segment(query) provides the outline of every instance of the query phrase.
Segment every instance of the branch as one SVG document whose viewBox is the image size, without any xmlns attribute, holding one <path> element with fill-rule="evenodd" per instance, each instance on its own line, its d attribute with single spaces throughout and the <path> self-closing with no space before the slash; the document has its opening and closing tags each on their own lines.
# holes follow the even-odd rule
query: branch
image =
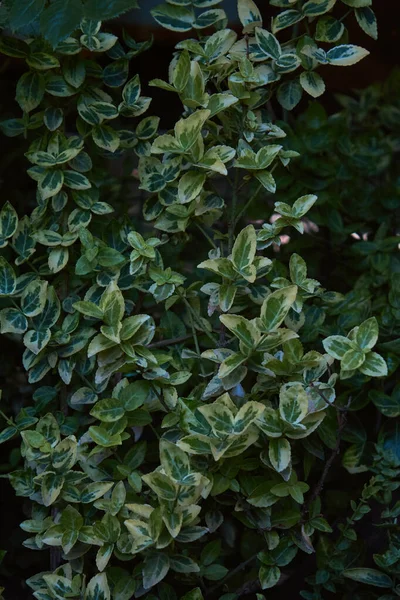
<svg viewBox="0 0 400 600">
<path fill-rule="evenodd" d="M 339 452 L 343 431 L 347 421 L 347 413 L 351 403 L 351 397 L 350 397 L 346 406 L 341 413 L 336 406 L 337 411 L 338 427 L 336 444 L 331 454 L 326 463 L 320 478 L 303 510 L 303 515 L 309 512 L 310 505 L 321 493 L 323 489 L 326 478 L 333 463 Z M 328 401 L 328 404 L 332 405 Z"/>
<path fill-rule="evenodd" d="M 176 338 L 172 338 L 163 340 L 149 344 L 148 348 L 158 348 L 166 346 L 178 344 L 182 342 L 186 341 L 192 338 L 192 335 L 184 335 L 186 336 L 181 336 Z"/>
<path fill-rule="evenodd" d="M 258 552 L 249 558 L 241 563 L 235 568 L 227 574 L 224 578 L 206 592 L 206 597 L 208 597 L 211 595 L 222 586 L 231 578 L 238 573 L 257 558 Z M 249 584 L 255 582 L 246 582 Z"/>
</svg>

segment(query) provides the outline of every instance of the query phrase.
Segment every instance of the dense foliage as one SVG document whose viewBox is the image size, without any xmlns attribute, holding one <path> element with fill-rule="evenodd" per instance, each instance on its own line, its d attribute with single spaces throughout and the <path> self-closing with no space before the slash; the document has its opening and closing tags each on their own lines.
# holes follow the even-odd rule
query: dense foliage
<svg viewBox="0 0 400 600">
<path fill-rule="evenodd" d="M 151 11 L 159 25 L 188 35 L 178 43 L 166 78 L 145 82 L 180 101 L 183 113 L 170 131 L 160 131 L 160 115 L 151 115 L 151 98 L 143 94 L 133 59 L 152 44 L 110 34 L 101 23 L 135 6 L 131 0 L 13 0 L 2 5 L 0 52 L 26 65 L 15 87 L 20 113 L 0 123 L 3 134 L 19 138 L 35 188 L 35 207 L 27 216 L 6 202 L 0 211 L 0 321 L 3 342 L 23 344 L 25 400 L 16 412 L 4 389 L 1 442 L 13 443 L 20 435 L 22 448 L 8 477 L 17 495 L 29 499 L 29 513 L 20 528 L 28 533 L 24 546 L 48 555 L 48 568 L 27 580 L 37 600 L 233 599 L 283 585 L 297 563 L 312 566 L 295 571 L 298 594 L 309 600 L 333 596 L 390 599 L 400 595 L 400 537 L 397 524 L 400 507 L 394 494 L 400 485 L 400 386 L 395 384 L 400 352 L 398 223 L 392 214 L 398 209 L 399 75 L 354 97 L 340 96 L 343 111 L 328 118 L 323 106 L 314 102 L 298 119 L 290 116 L 305 92 L 312 99 L 325 93 L 324 66 L 351 67 L 369 52 L 348 42 L 344 19 L 355 16 L 362 30 L 375 39 L 378 31 L 370 0 L 269 0 L 276 16 L 267 25 L 253 0 L 237 0 L 242 34 L 229 28 L 220 0 L 170 0 Z M 359 537 L 359 521 L 372 515 L 382 532 L 378 552 Z M 334 467 L 354 490 L 341 504 L 326 485 Z M 139 191 L 134 203 L 125 201 L 126 180 Z"/>
</svg>

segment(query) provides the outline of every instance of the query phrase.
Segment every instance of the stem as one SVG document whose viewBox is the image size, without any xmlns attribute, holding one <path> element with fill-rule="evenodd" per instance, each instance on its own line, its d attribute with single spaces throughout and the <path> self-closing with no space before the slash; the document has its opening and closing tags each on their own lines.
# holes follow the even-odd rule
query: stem
<svg viewBox="0 0 400 600">
<path fill-rule="evenodd" d="M 236 224 L 252 203 L 257 197 L 262 187 L 264 187 L 260 183 L 255 192 L 250 198 L 243 208 L 239 211 L 238 215 L 236 216 L 235 223 Z"/>
<path fill-rule="evenodd" d="M 339 20 L 341 22 L 342 22 L 354 11 L 351 9 L 347 11 Z"/>
<path fill-rule="evenodd" d="M 223 585 L 230 579 L 244 568 L 251 563 L 257 558 L 258 552 L 249 558 L 241 563 L 229 573 L 219 582 L 207 591 L 206 596 L 207 597 L 209 596 L 217 590 Z"/>
<path fill-rule="evenodd" d="M 195 224 L 197 227 L 205 237 L 213 248 L 216 249 L 217 249 L 217 247 L 215 243 L 212 239 L 207 233 L 203 227 L 197 222 Z"/>
<path fill-rule="evenodd" d="M 192 335 L 186 335 L 180 337 L 163 340 L 149 344 L 148 348 L 157 348 L 172 345 L 178 344 L 192 338 Z"/>
<path fill-rule="evenodd" d="M 303 514 L 308 513 L 310 506 L 315 499 L 320 495 L 323 489 L 325 481 L 331 467 L 339 452 L 341 440 L 344 428 L 346 424 L 347 420 L 346 415 L 351 403 L 351 399 L 350 397 L 344 413 L 337 412 L 338 422 L 338 427 L 337 438 L 335 446 L 330 456 L 325 464 L 322 474 L 312 493 L 310 498 L 304 508 Z"/>
<path fill-rule="evenodd" d="M 151 422 L 149 425 L 151 430 L 152 430 L 157 439 L 160 440 L 160 436 L 156 429 L 152 424 Z"/>
<path fill-rule="evenodd" d="M 335 408 L 338 412 L 346 413 L 348 412 L 348 408 L 344 408 L 334 405 L 330 402 L 329 401 L 320 389 L 312 385 L 310 385 L 318 394 L 321 398 L 326 404 L 327 406 Z"/>
<path fill-rule="evenodd" d="M 235 217 L 238 193 L 239 170 L 236 170 L 234 181 L 234 184 L 232 196 L 231 217 L 228 227 L 229 247 L 228 245 L 229 251 L 229 255 L 231 252 L 233 247 L 234 241 L 234 233 L 236 221 Z"/>
<path fill-rule="evenodd" d="M 204 326 L 199 319 L 198 316 L 191 306 L 187 299 L 182 296 L 183 297 L 181 297 L 185 305 L 188 309 L 193 317 L 195 321 L 199 325 L 203 328 Z M 205 329 L 204 328 L 204 333 L 212 342 L 217 347 L 218 343 L 216 339 L 210 332 Z"/>
<path fill-rule="evenodd" d="M 205 375 L 204 366 L 201 359 L 201 353 L 199 344 L 197 334 L 194 323 L 193 318 L 191 313 L 189 313 L 192 332 L 192 334 L 197 354 L 198 354 L 200 363 L 200 369 L 203 376 Z"/>
<path fill-rule="evenodd" d="M 0 416 L 2 416 L 9 426 L 15 427 L 17 430 L 18 428 L 14 422 L 6 416 L 4 412 L 0 410 Z"/>
</svg>

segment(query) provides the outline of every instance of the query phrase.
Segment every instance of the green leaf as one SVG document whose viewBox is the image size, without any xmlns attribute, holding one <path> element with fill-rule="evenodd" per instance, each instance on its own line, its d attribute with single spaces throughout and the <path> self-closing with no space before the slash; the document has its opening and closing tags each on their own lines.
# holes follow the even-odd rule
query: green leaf
<svg viewBox="0 0 400 600">
<path fill-rule="evenodd" d="M 256 251 L 257 242 L 256 237 L 256 233 L 253 225 L 249 225 L 240 232 L 235 241 L 232 251 L 232 262 L 235 268 L 240 272 L 244 271 L 253 263 Z"/>
<path fill-rule="evenodd" d="M 171 311 L 165 311 L 160 320 L 160 325 L 165 332 L 166 338 L 178 338 L 186 335 L 186 328 L 184 322 L 176 314 Z"/>
<path fill-rule="evenodd" d="M 343 336 L 335 335 L 327 338 L 322 342 L 325 350 L 329 355 L 336 359 L 341 360 L 347 351 L 352 350 L 353 346 L 350 340 Z"/>
<path fill-rule="evenodd" d="M 262 25 L 262 19 L 261 14 L 257 6 L 253 0 L 238 0 L 238 13 L 240 21 L 243 26 L 243 32 L 248 33 L 254 30 L 254 28 Z"/>
<path fill-rule="evenodd" d="M 255 401 L 249 401 L 244 404 L 239 410 L 234 419 L 234 432 L 236 435 L 241 434 L 246 431 L 246 429 L 258 419 L 264 411 L 265 408 L 263 404 Z"/>
<path fill-rule="evenodd" d="M 37 107 L 41 102 L 44 96 L 45 90 L 45 80 L 42 74 L 32 71 L 23 74 L 18 81 L 16 89 L 16 99 L 22 110 L 28 113 Z"/>
<path fill-rule="evenodd" d="M 280 57 L 282 52 L 281 47 L 278 41 L 274 35 L 268 31 L 257 27 L 255 30 L 255 35 L 256 41 L 262 53 L 271 58 L 276 60 Z"/>
<path fill-rule="evenodd" d="M 9 16 L 11 29 L 15 31 L 27 26 L 41 14 L 45 4 L 45 0 L 26 0 L 22 4 L 16 0 L 12 5 Z"/>
<path fill-rule="evenodd" d="M 323 94 L 325 90 L 325 84 L 322 78 L 319 74 L 314 71 L 306 71 L 300 74 L 300 83 L 303 89 L 310 95 L 314 98 L 316 98 Z"/>
<path fill-rule="evenodd" d="M 49 107 L 45 110 L 43 119 L 46 126 L 50 131 L 54 131 L 59 128 L 63 121 L 64 116 L 61 108 L 53 107 Z"/>
<path fill-rule="evenodd" d="M 302 385 L 298 382 L 291 384 L 285 384 L 281 387 L 279 397 L 279 412 L 283 420 L 292 425 L 295 425 L 301 422 L 308 413 L 308 397 Z"/>
<path fill-rule="evenodd" d="M 82 174 L 76 171 L 68 170 L 63 171 L 64 177 L 64 184 L 68 187 L 75 190 L 85 190 L 90 188 L 91 184 L 87 177 Z"/>
<path fill-rule="evenodd" d="M 3 35 L 0 40 L 0 52 L 8 56 L 25 59 L 29 53 L 29 47 L 26 42 L 12 37 L 8 37 Z"/>
<path fill-rule="evenodd" d="M 161 464 L 167 476 L 171 477 L 179 483 L 184 483 L 188 478 L 190 471 L 190 464 L 189 459 L 186 453 L 174 444 L 163 439 L 160 442 L 160 454 Z"/>
<path fill-rule="evenodd" d="M 113 88 L 117 88 L 121 86 L 125 83 L 128 78 L 129 74 L 129 61 L 124 58 L 115 61 L 106 66 L 103 71 L 103 80 L 106 85 Z"/>
<path fill-rule="evenodd" d="M 315 39 L 321 41 L 331 43 L 338 41 L 342 36 L 345 30 L 344 24 L 340 21 L 330 16 L 326 16 L 318 20 Z"/>
<path fill-rule="evenodd" d="M 352 349 L 349 349 L 343 356 L 341 360 L 341 366 L 343 370 L 352 370 L 356 369 L 362 365 L 366 358 L 363 352 Z"/>
<path fill-rule="evenodd" d="M 382 572 L 375 569 L 365 568 L 353 568 L 351 569 L 347 569 L 342 572 L 342 575 L 347 578 L 354 580 L 358 582 L 363 583 L 377 587 L 384 588 L 392 588 L 393 582 L 391 578 L 386 574 Z"/>
<path fill-rule="evenodd" d="M 397 384 L 391 396 L 389 396 L 377 390 L 371 390 L 369 393 L 369 397 L 381 413 L 388 417 L 393 418 L 400 416 L 400 388 Z M 0 314 L 0 320 L 1 318 L 1 312 Z"/>
<path fill-rule="evenodd" d="M 251 349 L 256 347 L 260 339 L 260 334 L 256 326 L 250 321 L 239 315 L 221 315 L 220 320 L 247 348 Z"/>
<path fill-rule="evenodd" d="M 281 106 L 287 110 L 292 110 L 300 101 L 302 97 L 302 87 L 299 82 L 300 81 L 296 80 L 287 81 L 281 84 L 278 89 L 277 94 L 277 99 Z"/>
<path fill-rule="evenodd" d="M 4 334 L 5 333 L 13 333 L 20 334 L 24 333 L 28 328 L 28 322 L 24 314 L 15 308 L 7 308 L 0 310 L 0 332 Z"/>
<path fill-rule="evenodd" d="M 271 193 L 275 193 L 276 189 L 276 183 L 274 178 L 270 172 L 266 170 L 262 170 L 264 171 L 256 171 L 255 176 L 265 189 Z"/>
<path fill-rule="evenodd" d="M 92 302 L 86 301 L 79 301 L 73 304 L 73 308 L 84 315 L 87 316 L 98 319 L 103 319 L 103 312 L 97 305 Z"/>
<path fill-rule="evenodd" d="M 51 333 L 50 329 L 43 329 L 39 331 L 35 330 L 31 330 L 26 333 L 23 339 L 25 346 L 32 352 L 36 355 L 48 344 L 51 338 Z"/>
<path fill-rule="evenodd" d="M 59 496 L 61 492 L 62 488 L 64 484 L 64 478 L 62 474 L 58 474 L 54 472 L 46 472 L 42 479 L 41 490 L 43 502 L 45 506 L 49 506 L 55 502 Z"/>
<path fill-rule="evenodd" d="M 234 428 L 234 417 L 230 409 L 222 403 L 214 402 L 213 404 L 202 406 L 198 409 L 202 414 L 211 427 L 217 437 L 219 434 L 228 435 L 232 433 Z"/>
<path fill-rule="evenodd" d="M 379 39 L 378 38 L 378 29 L 376 17 L 374 11 L 368 6 L 363 7 L 355 9 L 355 15 L 358 23 L 365 33 L 371 37 L 375 40 Z"/>
<path fill-rule="evenodd" d="M 81 495 L 80 501 L 85 504 L 90 504 L 94 502 L 98 499 L 105 495 L 113 486 L 113 482 L 93 482 L 85 486 L 84 490 Z"/>
<path fill-rule="evenodd" d="M 64 61 L 63 66 L 63 75 L 66 82 L 70 85 L 75 88 L 79 88 L 85 81 L 86 73 L 85 63 L 81 60 L 72 57 Z"/>
<path fill-rule="evenodd" d="M 125 414 L 125 410 L 123 404 L 120 399 L 114 398 L 110 398 L 108 399 L 103 399 L 97 402 L 90 412 L 91 415 L 103 422 L 107 423 L 117 421 Z"/>
<path fill-rule="evenodd" d="M 198 15 L 193 24 L 194 29 L 201 29 L 209 27 L 217 23 L 226 19 L 226 14 L 224 10 L 220 9 L 213 9 L 204 12 Z"/>
<path fill-rule="evenodd" d="M 64 183 L 64 173 L 62 170 L 57 169 L 53 170 L 48 170 L 43 178 L 38 184 L 38 188 L 43 199 L 46 199 L 55 196 L 61 189 Z"/>
<path fill-rule="evenodd" d="M 329 63 L 336 66 L 349 66 L 355 64 L 361 60 L 369 54 L 369 51 L 361 47 L 353 45 L 340 45 L 335 47 L 328 51 L 326 57 Z"/>
<path fill-rule="evenodd" d="M 113 129 L 109 126 L 103 125 L 94 128 L 92 132 L 92 138 L 96 145 L 103 149 L 113 153 L 118 149 L 120 143 L 120 139 L 118 133 Z"/>
<path fill-rule="evenodd" d="M 95 426 L 91 426 L 88 431 L 90 436 L 94 442 L 98 445 L 102 447 L 113 447 L 122 444 L 122 440 L 120 434 L 112 434 L 102 427 Z"/>
<path fill-rule="evenodd" d="M 87 0 L 84 6 L 84 11 L 85 17 L 97 21 L 103 21 L 113 19 L 123 13 L 133 9 L 138 8 L 137 0 Z"/>
<path fill-rule="evenodd" d="M 269 589 L 273 587 L 277 584 L 279 580 L 281 575 L 280 570 L 277 566 L 269 566 L 261 565 L 259 572 L 259 578 L 262 589 Z"/>
<path fill-rule="evenodd" d="M 72 588 L 72 581 L 66 577 L 61 576 L 57 574 L 44 574 L 43 579 L 51 593 L 53 597 L 58 600 L 62 600 L 67 597 L 72 596 L 74 592 Z"/>
<path fill-rule="evenodd" d="M 295 218 L 300 218 L 304 216 L 308 212 L 318 199 L 316 195 L 311 194 L 300 197 L 294 203 L 292 207 L 292 213 Z"/>
<path fill-rule="evenodd" d="M 29 57 L 26 62 L 31 67 L 36 70 L 45 71 L 51 69 L 56 68 L 60 66 L 58 59 L 54 56 L 50 54 L 43 52 L 33 52 Z"/>
<path fill-rule="evenodd" d="M 313 17 L 321 15 L 331 10 L 331 9 L 335 4 L 337 0 L 310 0 L 303 5 L 302 10 L 303 14 L 308 17 Z"/>
<path fill-rule="evenodd" d="M 304 15 L 297 10 L 293 10 L 289 9 L 281 12 L 273 19 L 272 24 L 272 33 L 275 34 L 280 31 L 297 23 L 303 19 Z"/>
<path fill-rule="evenodd" d="M 364 7 L 369 6 L 372 4 L 372 0 L 342 0 L 343 3 L 354 8 Z"/>
<path fill-rule="evenodd" d="M 195 17 L 194 13 L 191 9 L 181 6 L 176 6 L 169 4 L 160 4 L 150 11 L 153 17 L 161 26 L 173 31 L 182 32 L 190 31 L 193 25 Z"/>
<path fill-rule="evenodd" d="M 17 282 L 16 275 L 13 269 L 5 259 L 0 255 L 0 296 L 12 295 L 15 291 Z"/>
<path fill-rule="evenodd" d="M 113 593 L 113 600 L 131 600 L 134 594 L 136 587 L 136 582 L 134 578 L 129 576 L 125 576 L 118 579 L 114 588 Z"/>
<path fill-rule="evenodd" d="M 3 206 L 0 212 L 0 247 L 4 247 L 7 243 L 6 240 L 14 235 L 18 225 L 18 217 L 17 213 L 11 204 L 7 201 Z"/>
<path fill-rule="evenodd" d="M 178 186 L 178 196 L 180 203 L 185 204 L 192 201 L 199 195 L 203 188 L 204 183 L 206 178 L 205 174 L 199 172 L 193 171 L 189 171 L 181 177 Z"/>
<path fill-rule="evenodd" d="M 380 355 L 375 352 L 370 352 L 365 356 L 365 360 L 359 369 L 363 374 L 374 377 L 380 377 L 387 376 L 388 372 L 388 368 L 386 363 L 384 359 Z"/>
<path fill-rule="evenodd" d="M 11 426 L 6 428 L 0 432 L 0 444 L 6 442 L 14 437 L 15 435 L 19 433 L 19 431 L 17 427 Z"/>
<path fill-rule="evenodd" d="M 208 543 L 202 550 L 201 555 L 201 563 L 206 566 L 211 564 L 220 556 L 221 550 L 221 540 L 218 539 Z"/>
<path fill-rule="evenodd" d="M 296 286 L 289 286 L 275 291 L 266 298 L 261 307 L 261 320 L 264 331 L 271 332 L 278 328 L 284 320 L 291 307 L 296 299 L 298 287 Z"/>
<path fill-rule="evenodd" d="M 284 438 L 279 438 L 270 440 L 269 445 L 269 458 L 274 469 L 278 472 L 285 470 L 289 466 L 291 459 L 291 447 L 289 441 Z"/>
<path fill-rule="evenodd" d="M 241 365 L 247 360 L 247 356 L 240 353 L 233 353 L 225 359 L 222 363 L 218 372 L 218 377 L 223 378 L 227 377 L 237 369 Z"/>
<path fill-rule="evenodd" d="M 183 596 L 182 596 L 181 600 L 204 600 L 200 588 L 196 588 L 188 592 Z"/>
<path fill-rule="evenodd" d="M 85 595 L 84 600 L 111 600 L 111 595 L 107 580 L 107 577 L 105 573 L 101 573 L 91 578 L 87 586 Z"/>
<path fill-rule="evenodd" d="M 228 569 L 222 565 L 218 564 L 214 564 L 207 566 L 202 569 L 203 575 L 207 580 L 212 581 L 218 581 L 224 578 L 228 574 Z"/>
<path fill-rule="evenodd" d="M 368 350 L 372 349 L 375 345 L 378 339 L 379 331 L 378 323 L 375 317 L 373 317 L 363 322 L 359 327 L 357 331 L 355 340 L 359 347 L 363 350 Z"/>
<path fill-rule="evenodd" d="M 170 558 L 170 568 L 174 571 L 178 573 L 199 573 L 200 569 L 199 565 L 193 560 L 190 557 L 181 555 L 171 555 Z"/>
<path fill-rule="evenodd" d="M 135 105 L 135 104 L 139 98 L 141 90 L 140 79 L 138 74 L 136 76 L 129 80 L 124 87 L 122 92 L 122 96 L 125 103 L 129 106 Z"/>
<path fill-rule="evenodd" d="M 183 51 L 180 55 L 178 60 L 173 68 L 171 77 L 173 86 L 181 93 L 183 92 L 187 84 L 189 79 L 191 66 L 190 61 L 190 56 L 187 51 Z"/>
<path fill-rule="evenodd" d="M 70 35 L 74 30 L 78 28 L 82 16 L 82 4 L 80 0 L 55 0 L 41 13 L 40 23 L 41 31 L 43 35 L 54 47 Z"/>
<path fill-rule="evenodd" d="M 145 559 L 142 571 L 143 577 L 143 586 L 146 590 L 151 588 L 164 579 L 168 572 L 170 567 L 169 557 L 166 554 L 159 552 L 148 555 Z"/>
<path fill-rule="evenodd" d="M 43 310 L 46 302 L 48 282 L 43 280 L 36 279 L 29 283 L 25 289 L 21 297 L 21 308 L 24 314 L 28 317 L 32 317 L 40 314 Z"/>
<path fill-rule="evenodd" d="M 174 129 L 175 131 L 175 136 L 180 146 L 184 152 L 188 151 L 193 146 L 197 139 L 205 122 L 209 117 L 211 111 L 202 109 L 195 112 L 185 119 L 182 119 L 177 122 Z"/>
<path fill-rule="evenodd" d="M 170 478 L 163 474 L 156 471 L 151 473 L 143 476 L 142 478 L 145 483 L 161 498 L 171 501 L 175 500 L 177 495 L 178 489 L 176 485 Z"/>
</svg>

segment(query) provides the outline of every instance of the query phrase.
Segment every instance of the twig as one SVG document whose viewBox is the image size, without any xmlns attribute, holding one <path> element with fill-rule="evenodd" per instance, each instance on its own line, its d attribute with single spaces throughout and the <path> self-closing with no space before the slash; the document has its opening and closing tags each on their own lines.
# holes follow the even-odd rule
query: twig
<svg viewBox="0 0 400 600">
<path fill-rule="evenodd" d="M 181 296 L 181 298 L 192 316 L 199 326 L 203 329 L 204 325 L 201 321 L 199 317 L 185 297 Z M 218 343 L 217 339 L 206 329 L 204 327 L 203 332 L 217 348 Z"/>
<path fill-rule="evenodd" d="M 263 187 L 261 183 L 256 189 L 255 193 L 251 196 L 247 203 L 244 205 L 235 218 L 235 223 L 237 223 L 241 217 L 246 211 L 258 195 L 262 187 Z"/>
<path fill-rule="evenodd" d="M 339 412 L 341 412 L 347 414 L 348 410 L 348 408 L 346 407 L 342 407 L 335 405 L 330 402 L 329 401 L 320 389 L 310 384 L 310 387 L 312 387 L 312 389 L 316 391 L 321 398 L 326 404 L 326 405 L 334 408 Z"/>
<path fill-rule="evenodd" d="M 234 244 L 234 235 L 236 220 L 236 210 L 238 195 L 239 171 L 238 168 L 235 173 L 234 184 L 232 195 L 232 199 L 231 214 L 230 220 L 228 224 L 228 239 L 229 237 L 228 249 L 229 253 L 231 252 Z"/>
<path fill-rule="evenodd" d="M 182 342 L 186 341 L 192 338 L 192 335 L 186 335 L 184 336 L 179 336 L 181 337 L 167 339 L 154 342 L 148 345 L 148 348 L 157 348 L 178 344 Z"/>
<path fill-rule="evenodd" d="M 241 563 L 235 568 L 231 571 L 220 581 L 215 585 L 208 590 L 206 594 L 207 598 L 222 586 L 229 580 L 257 558 L 258 552 L 257 552 L 246 560 Z"/>
<path fill-rule="evenodd" d="M 338 427 L 336 443 L 334 448 L 324 467 L 322 474 L 311 495 L 310 498 L 304 508 L 303 515 L 309 512 L 310 505 L 321 493 L 323 489 L 325 481 L 331 467 L 339 452 L 343 431 L 347 421 L 347 412 L 351 403 L 351 396 L 343 412 L 337 412 L 338 423 Z"/>
<path fill-rule="evenodd" d="M 215 243 L 205 230 L 199 223 L 195 222 L 195 224 L 200 231 L 205 237 L 210 244 L 214 249 L 217 249 L 217 247 Z"/>
<path fill-rule="evenodd" d="M 247 594 L 259 592 L 261 588 L 260 583 L 258 579 L 254 579 L 256 580 L 251 580 L 245 583 L 239 588 L 234 592 L 235 596 L 240 597 Z"/>
</svg>

